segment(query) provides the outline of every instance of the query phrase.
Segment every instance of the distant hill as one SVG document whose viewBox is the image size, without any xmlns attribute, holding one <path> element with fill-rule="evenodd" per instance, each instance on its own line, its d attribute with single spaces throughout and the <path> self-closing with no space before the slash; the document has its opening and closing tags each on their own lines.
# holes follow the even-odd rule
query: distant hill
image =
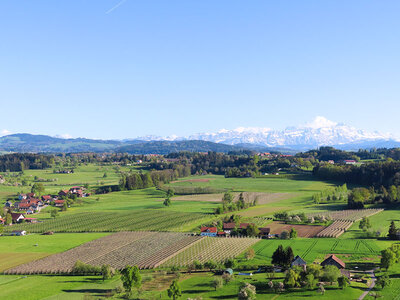
<svg viewBox="0 0 400 300">
<path fill-rule="evenodd" d="M 106 141 L 80 138 L 74 139 L 67 139 L 52 137 L 43 135 L 19 134 L 7 135 L 9 136 L 0 137 L 0 151 L 23 152 L 87 152 L 104 152 L 111 151 L 125 144 L 123 142 L 108 140 Z"/>
<path fill-rule="evenodd" d="M 193 140 L 187 141 L 154 141 L 138 143 L 133 145 L 128 145 L 121 147 L 116 150 L 118 152 L 133 154 L 144 154 L 148 153 L 157 154 L 167 154 L 175 152 L 185 151 L 196 152 L 206 152 L 211 151 L 227 153 L 227 152 L 241 150 L 246 148 L 236 146 L 217 143 L 205 141 Z"/>
<path fill-rule="evenodd" d="M 98 140 L 81 138 L 71 139 L 66 139 L 42 135 L 20 134 L 11 135 L 0 137 L 0 152 L 26 152 L 37 153 L 41 152 L 58 153 L 87 152 L 114 152 L 136 154 L 167 154 L 173 152 L 183 151 L 202 152 L 214 151 L 228 153 L 226 152 L 241 150 L 261 150 L 263 147 L 249 147 L 234 145 L 227 145 L 213 142 L 192 140 L 186 141 L 153 141 L 131 140 L 120 141 L 114 140 Z M 262 150 L 267 151 L 267 149 Z"/>
</svg>

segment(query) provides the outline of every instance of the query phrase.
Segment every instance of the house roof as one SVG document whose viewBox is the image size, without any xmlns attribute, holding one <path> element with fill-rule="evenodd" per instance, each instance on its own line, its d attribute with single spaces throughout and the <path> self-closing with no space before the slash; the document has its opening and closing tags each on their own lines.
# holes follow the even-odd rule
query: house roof
<svg viewBox="0 0 400 300">
<path fill-rule="evenodd" d="M 330 261 L 331 260 L 335 261 L 337 263 L 344 268 L 345 268 L 345 263 L 333 254 L 331 255 L 322 262 L 321 265 L 323 265 Z"/>
<path fill-rule="evenodd" d="M 265 228 L 259 228 L 260 233 L 266 233 L 266 234 L 270 233 L 270 228 L 269 228 L 263 227 Z"/>
<path fill-rule="evenodd" d="M 61 204 L 65 202 L 65 200 L 54 200 L 54 203 L 57 204 Z"/>
<path fill-rule="evenodd" d="M 217 233 L 217 227 L 201 227 L 201 232 Z"/>
<path fill-rule="evenodd" d="M 47 200 L 53 199 L 52 198 L 52 196 L 50 195 L 46 195 L 42 196 L 42 199 Z"/>
<path fill-rule="evenodd" d="M 241 223 L 239 227 L 241 228 L 239 229 L 245 229 L 250 225 L 255 225 L 252 223 Z"/>
<path fill-rule="evenodd" d="M 301 257 L 297 255 L 293 260 L 291 264 L 294 265 L 305 265 L 307 264 Z"/>
<path fill-rule="evenodd" d="M 16 220 L 22 216 L 24 219 L 24 215 L 21 213 L 11 213 L 12 219 L 12 220 Z"/>
<path fill-rule="evenodd" d="M 229 222 L 227 223 L 223 223 L 223 229 L 234 229 L 236 226 L 237 225 L 233 222 Z"/>
<path fill-rule="evenodd" d="M 218 235 L 223 235 L 227 234 L 223 231 L 221 231 L 216 234 Z"/>
</svg>

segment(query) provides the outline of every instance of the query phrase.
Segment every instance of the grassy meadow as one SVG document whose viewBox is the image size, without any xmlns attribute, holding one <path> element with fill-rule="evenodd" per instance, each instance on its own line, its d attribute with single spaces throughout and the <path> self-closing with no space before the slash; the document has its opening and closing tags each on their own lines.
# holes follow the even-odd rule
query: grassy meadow
<svg viewBox="0 0 400 300">
<path fill-rule="evenodd" d="M 66 226 L 73 231 L 77 228 L 93 233 L 59 233 L 49 236 L 29 233 L 29 225 L 25 225 L 29 235 L 21 237 L 0 236 L 0 272 L 17 265 L 63 251 L 108 234 L 100 231 L 110 231 L 120 228 L 127 230 L 168 230 L 190 232 L 197 232 L 200 225 L 209 223 L 217 218 L 212 212 L 221 204 L 222 190 L 229 190 L 235 192 L 266 193 L 274 195 L 269 202 L 237 212 L 246 220 L 265 225 L 269 222 L 265 217 L 271 217 L 276 211 L 288 211 L 292 213 L 311 213 L 320 211 L 345 209 L 346 203 L 325 204 L 317 205 L 312 202 L 312 195 L 333 186 L 334 183 L 318 181 L 313 179 L 279 176 L 268 176 L 257 178 L 227 178 L 215 175 L 184 177 L 165 186 L 168 187 L 189 189 L 199 187 L 215 190 L 216 194 L 196 195 L 174 195 L 171 207 L 164 207 L 165 192 L 154 188 L 115 192 L 89 196 L 60 214 L 55 220 L 51 220 L 49 208 L 34 216 L 45 222 L 32 226 Z M 350 229 L 338 239 L 328 238 L 298 238 L 294 240 L 261 240 L 252 246 L 256 256 L 248 261 L 242 253 L 237 259 L 240 267 L 270 264 L 272 254 L 278 245 L 291 246 L 295 255 L 299 255 L 309 263 L 320 262 L 328 254 L 334 253 L 350 267 L 367 268 L 379 264 L 379 252 L 393 243 L 383 238 L 375 239 L 365 238 L 356 221 Z M 26 276 L 10 275 L 0 275 L 0 294 L 7 299 L 89 299 L 88 297 L 102 298 L 107 292 L 122 284 L 118 277 L 104 282 L 97 276 L 30 275 Z M 191 273 L 183 273 L 179 278 L 183 294 L 181 299 L 194 298 L 201 295 L 202 299 L 236 299 L 240 284 L 245 281 L 254 284 L 257 288 L 257 299 L 302 299 L 306 298 L 319 299 L 323 297 L 315 290 L 293 289 L 277 294 L 267 289 L 267 273 L 256 274 L 252 277 L 235 275 L 235 279 L 216 291 L 212 286 L 213 276 L 210 272 Z M 137 167 L 119 167 L 108 165 L 83 164 L 76 168 L 74 174 L 54 174 L 52 170 L 25 170 L 23 177 L 29 184 L 34 183 L 34 177 L 49 181 L 43 182 L 47 193 L 55 194 L 60 190 L 76 185 L 88 184 L 90 189 L 100 185 L 117 184 L 119 180 L 118 170 L 127 171 Z M 161 273 L 165 271 L 143 270 L 142 274 L 144 279 L 141 299 L 168 299 L 166 290 L 176 275 Z M 357 299 L 368 285 L 364 283 L 352 282 L 351 286 L 344 290 L 327 286 L 323 299 Z M 391 220 L 400 221 L 398 210 L 386 210 L 369 218 L 374 230 L 381 230 L 384 236 Z M 14 186 L 0 185 L 0 198 L 2 202 L 20 192 L 30 192 L 30 186 Z M 400 281 L 397 277 L 400 272 L 397 267 L 392 270 L 393 286 L 382 293 L 386 299 L 394 299 L 400 289 Z M 163 217 L 170 221 L 160 222 Z M 103 224 L 101 220 L 110 220 Z M 275 280 L 281 280 L 278 274 Z M 185 217 L 186 223 L 181 222 Z"/>
</svg>

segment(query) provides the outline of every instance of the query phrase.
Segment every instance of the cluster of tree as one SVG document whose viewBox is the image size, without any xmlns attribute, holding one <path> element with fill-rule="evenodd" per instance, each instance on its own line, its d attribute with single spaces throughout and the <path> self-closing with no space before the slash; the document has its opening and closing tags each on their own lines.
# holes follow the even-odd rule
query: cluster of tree
<svg viewBox="0 0 400 300">
<path fill-rule="evenodd" d="M 348 204 L 349 208 L 363 208 L 365 204 L 382 203 L 390 205 L 400 203 L 400 186 L 391 185 L 387 188 L 381 186 L 377 191 L 372 185 L 369 189 L 365 188 L 354 188 L 350 193 L 348 197 Z"/>
<path fill-rule="evenodd" d="M 395 264 L 399 262 L 400 258 L 400 244 L 393 244 L 388 248 L 386 249 L 381 251 L 381 267 L 387 270 Z"/>
<path fill-rule="evenodd" d="M 327 189 L 319 193 L 313 194 L 312 198 L 314 202 L 314 203 L 318 204 L 322 203 L 339 202 L 337 201 L 343 202 L 347 201 L 348 197 L 348 191 L 347 186 L 348 185 L 344 184 L 343 185 L 334 187 L 335 188 Z"/>
<path fill-rule="evenodd" d="M 286 268 L 290 267 L 290 265 L 294 258 L 294 254 L 292 248 L 289 246 L 284 249 L 282 245 L 279 245 L 277 249 L 275 251 L 272 256 L 272 264 L 280 266 Z"/>
<path fill-rule="evenodd" d="M 342 165 L 320 164 L 315 167 L 313 171 L 314 175 L 322 179 L 329 180 L 343 181 L 347 183 L 353 183 L 378 188 L 382 186 L 388 187 L 392 185 L 400 185 L 400 161 L 386 161 L 384 162 L 373 162 L 365 163 L 360 166 L 350 165 Z"/>
<path fill-rule="evenodd" d="M 311 150 L 304 153 L 300 153 L 296 154 L 297 157 L 301 157 L 306 158 L 311 157 L 315 159 L 316 160 L 323 161 L 327 161 L 332 160 L 336 162 L 339 162 L 345 160 L 356 160 L 356 161 L 360 160 L 360 156 L 359 158 L 356 154 L 357 153 L 345 151 L 333 148 L 334 147 L 320 147 L 319 149 L 315 150 Z"/>
<path fill-rule="evenodd" d="M 50 168 L 54 163 L 54 156 L 52 155 L 35 154 L 23 153 L 14 153 L 12 154 L 0 155 L 0 172 L 19 172 L 28 169 L 43 169 Z"/>
<path fill-rule="evenodd" d="M 340 288 L 344 289 L 350 284 L 350 280 L 346 277 L 341 275 L 340 271 L 336 266 L 328 265 L 323 268 L 319 265 L 315 264 L 307 265 L 307 270 L 300 267 L 294 267 L 288 270 L 285 277 L 284 282 L 285 286 L 292 288 L 297 287 L 304 287 L 310 290 L 315 289 L 317 285 L 321 280 L 326 282 L 330 282 L 332 285 L 337 282 Z"/>
<path fill-rule="evenodd" d="M 120 187 L 120 190 L 131 190 L 147 188 L 167 183 L 178 178 L 179 174 L 175 171 L 171 169 L 159 171 L 152 171 L 144 173 L 122 173 L 121 175 L 119 187 Z"/>
<path fill-rule="evenodd" d="M 330 221 L 329 217 L 321 216 L 308 217 L 304 214 L 306 213 L 292 214 L 290 215 L 286 212 L 279 212 L 274 214 L 274 219 L 276 220 L 285 222 L 287 224 L 305 224 L 324 223 Z"/>
<path fill-rule="evenodd" d="M 255 200 L 251 202 L 245 201 L 243 194 L 244 193 L 240 193 L 238 200 L 234 202 L 234 197 L 231 192 L 226 192 L 222 198 L 223 204 L 215 209 L 215 214 L 221 214 L 229 212 L 238 211 L 243 209 L 247 209 L 249 207 L 256 206 L 257 204 L 256 200 Z"/>
</svg>

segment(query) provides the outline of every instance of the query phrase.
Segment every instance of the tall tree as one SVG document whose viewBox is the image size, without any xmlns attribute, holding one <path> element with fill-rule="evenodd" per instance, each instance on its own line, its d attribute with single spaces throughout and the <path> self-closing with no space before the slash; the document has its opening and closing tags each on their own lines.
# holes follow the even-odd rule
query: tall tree
<svg viewBox="0 0 400 300">
<path fill-rule="evenodd" d="M 180 286 L 177 280 L 174 280 L 171 284 L 168 290 L 167 289 L 168 297 L 169 297 L 175 300 L 176 299 L 182 295 Z"/>
<path fill-rule="evenodd" d="M 132 290 L 134 287 L 138 289 L 140 288 L 142 279 L 139 270 L 137 266 L 131 266 L 127 265 L 121 272 L 121 280 L 123 284 L 123 286 L 126 292 L 129 297 L 132 293 Z"/>
</svg>

